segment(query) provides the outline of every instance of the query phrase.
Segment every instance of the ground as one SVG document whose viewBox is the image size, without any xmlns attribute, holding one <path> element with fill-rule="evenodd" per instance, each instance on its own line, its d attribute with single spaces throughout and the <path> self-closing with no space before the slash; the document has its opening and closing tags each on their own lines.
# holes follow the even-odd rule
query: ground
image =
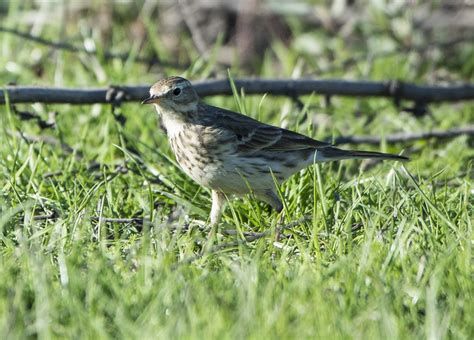
<svg viewBox="0 0 474 340">
<path fill-rule="evenodd" d="M 283 231 L 278 243 L 274 235 L 280 216 L 250 197 L 233 200 L 227 208 L 216 245 L 202 255 L 210 204 L 210 192 L 196 185 L 179 170 L 152 107 L 127 102 L 112 112 L 110 105 L 50 105 L 38 104 L 0 105 L 0 330 L 2 338 L 67 338 L 71 337 L 98 338 L 267 338 L 271 337 L 292 338 L 471 338 L 474 333 L 474 289 L 472 273 L 473 183 L 473 143 L 467 136 L 444 140 L 426 140 L 394 144 L 343 146 L 410 155 L 410 163 L 346 161 L 310 167 L 288 180 L 280 189 L 285 205 L 284 225 L 306 216 L 308 220 Z M 318 95 L 300 97 L 301 106 L 292 99 L 236 93 L 233 97 L 205 97 L 206 102 L 242 112 L 268 123 L 279 125 L 321 139 L 356 134 L 383 136 L 393 133 L 445 129 L 472 124 L 474 118 L 473 102 L 429 105 L 429 113 L 420 117 L 404 111 L 388 99 L 332 97 L 330 103 Z M 126 61 L 56 50 L 0 32 L 0 83 L 87 87 L 130 84 L 151 84 L 165 75 L 182 75 L 190 79 L 205 79 L 217 67 L 214 60 L 198 62 L 186 69 L 152 67 L 134 62 L 133 55 Z M 446 67 L 438 58 L 419 61 L 417 52 L 401 51 L 371 59 L 361 57 L 348 67 L 343 61 L 361 49 L 360 45 L 346 46 L 341 37 L 304 33 L 296 23 L 290 26 L 295 36 L 325 42 L 337 56 L 319 56 L 321 66 L 325 61 L 335 67 L 320 71 L 325 78 L 390 79 L 426 83 L 436 71 L 449 73 L 462 80 L 469 79 L 470 66 L 461 59 L 474 54 L 472 46 Z M 252 75 L 264 77 L 304 76 L 314 68 L 314 57 L 298 50 L 301 40 L 287 47 L 275 42 Z M 46 127 L 35 118 L 27 120 L 16 111 L 29 111 L 46 121 L 56 114 L 53 127 Z M 243 234 L 268 232 L 251 243 L 243 241 Z M 18 8 L 9 11 L 4 25 L 14 22 Z M 246 74 L 237 66 L 228 71 L 234 78 Z M 184 46 L 193 46 L 189 37 L 183 39 Z M 128 47 L 117 38 L 117 49 Z M 54 29 L 44 34 L 55 40 Z M 190 47 L 190 59 L 199 57 Z M 127 223 L 104 219 L 129 219 Z"/>
</svg>

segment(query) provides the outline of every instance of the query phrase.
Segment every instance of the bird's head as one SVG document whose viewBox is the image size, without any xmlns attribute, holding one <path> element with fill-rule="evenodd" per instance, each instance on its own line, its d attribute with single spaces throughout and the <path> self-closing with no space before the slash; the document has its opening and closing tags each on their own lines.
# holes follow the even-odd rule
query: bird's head
<svg viewBox="0 0 474 340">
<path fill-rule="evenodd" d="M 146 99 L 142 101 L 142 104 L 155 104 L 156 108 L 161 112 L 165 111 L 184 112 L 189 112 L 196 109 L 199 102 L 199 98 L 191 83 L 187 80 L 181 77 L 174 76 L 160 80 L 150 88 L 150 96 Z"/>
</svg>

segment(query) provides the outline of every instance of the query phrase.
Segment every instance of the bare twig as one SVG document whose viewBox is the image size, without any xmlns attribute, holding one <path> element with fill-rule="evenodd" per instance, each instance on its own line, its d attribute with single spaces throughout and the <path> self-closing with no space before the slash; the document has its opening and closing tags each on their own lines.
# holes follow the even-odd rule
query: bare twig
<svg viewBox="0 0 474 340">
<path fill-rule="evenodd" d="M 290 223 L 275 228 L 275 232 L 280 233 L 284 232 L 283 231 L 291 229 L 297 226 L 307 222 L 311 220 L 312 216 L 308 215 L 307 215 L 295 221 L 290 222 Z M 269 229 L 264 232 L 258 233 L 253 233 L 253 234 L 246 237 L 246 241 L 249 242 L 271 235 L 274 232 L 270 229 Z"/>
<path fill-rule="evenodd" d="M 412 142 L 417 140 L 438 139 L 445 139 L 457 137 L 463 135 L 474 136 L 474 125 L 470 125 L 463 127 L 459 127 L 443 131 L 441 130 L 436 130 L 424 132 L 406 133 L 399 133 L 387 135 L 383 137 L 375 136 L 354 135 L 352 136 L 341 136 L 334 139 L 329 138 L 325 140 L 336 145 L 349 144 L 353 145 L 362 144 L 366 144 L 379 145 L 382 141 L 388 144 Z M 66 144 L 51 136 L 39 135 L 40 136 L 30 135 L 20 132 L 6 131 L 11 135 L 21 138 L 30 143 L 40 142 L 54 146 L 59 146 L 67 153 L 73 153 L 75 152 L 78 158 L 82 158 L 82 153 Z M 125 169 L 118 165 L 115 170 L 117 172 L 123 172 L 130 169 Z M 46 177 L 51 177 L 62 173 L 60 172 L 51 173 L 45 174 Z M 92 164 L 89 168 L 90 171 L 97 166 L 97 164 Z"/>
<path fill-rule="evenodd" d="M 337 145 L 346 144 L 369 144 L 378 145 L 383 141 L 390 144 L 404 142 L 408 142 L 418 140 L 425 140 L 433 138 L 440 139 L 452 138 L 463 135 L 474 136 L 474 125 L 467 125 L 469 126 L 455 128 L 443 131 L 439 130 L 415 133 L 401 133 L 388 135 L 384 137 L 372 136 L 344 136 L 338 137 L 333 140 L 333 143 Z"/>
<path fill-rule="evenodd" d="M 434 102 L 474 100 L 474 84 L 446 86 L 419 85 L 397 81 L 376 82 L 367 81 L 307 79 L 244 79 L 235 79 L 235 84 L 238 90 L 244 89 L 247 94 L 262 94 L 267 93 L 271 95 L 294 97 L 300 95 L 308 95 L 314 93 L 327 96 L 334 95 L 358 97 L 382 97 L 426 103 Z M 6 86 L 0 94 L 0 104 L 5 104 L 5 94 L 9 96 L 10 103 L 31 103 L 35 102 L 81 104 L 108 103 L 110 90 L 106 88 L 96 88 L 84 89 L 40 87 Z M 197 93 L 203 97 L 217 95 L 232 95 L 232 90 L 228 79 L 214 79 L 210 80 L 198 81 L 194 83 Z M 140 101 L 148 96 L 149 86 L 121 86 L 120 90 L 124 92 L 123 101 Z"/>
<path fill-rule="evenodd" d="M 95 221 L 99 221 L 105 223 L 128 224 L 132 224 L 140 226 L 147 223 L 150 223 L 150 219 L 146 218 L 135 217 L 131 218 L 113 218 L 96 216 L 92 216 L 91 220 Z M 243 232 L 243 235 L 248 243 L 249 242 L 271 235 L 272 230 L 267 230 L 263 232 Z M 278 227 L 275 229 L 277 232 L 281 232 L 285 231 L 310 220 L 310 216 L 305 216 L 305 217 L 282 226 Z M 237 230 L 233 229 L 225 229 L 220 231 L 222 234 L 230 236 L 239 234 Z M 188 231 L 191 227 L 186 223 L 183 227 L 170 227 L 169 230 L 178 230 L 184 232 Z M 206 228 L 202 226 L 198 226 L 196 227 L 202 231 Z"/>
<path fill-rule="evenodd" d="M 73 45 L 66 42 L 57 42 L 53 41 L 21 31 L 11 28 L 0 26 L 0 32 L 8 33 L 52 48 L 56 49 L 60 49 L 72 52 L 78 52 L 93 55 L 100 55 L 100 53 L 96 50 L 91 50 Z M 161 60 L 157 57 L 146 58 L 144 57 L 137 56 L 133 58 L 137 62 L 150 65 L 159 64 L 163 66 L 181 69 L 185 69 L 190 65 L 183 65 L 168 61 Z M 102 55 L 106 59 L 119 59 L 125 61 L 130 57 L 130 53 L 113 53 L 106 50 Z"/>
<path fill-rule="evenodd" d="M 112 218 L 104 217 L 95 216 L 91 217 L 91 221 L 106 223 L 127 224 L 133 224 L 141 226 L 142 225 L 146 222 L 146 220 L 142 218 Z"/>
<path fill-rule="evenodd" d="M 280 232 L 291 229 L 306 222 L 310 221 L 312 217 L 308 215 L 282 226 L 275 228 L 275 230 L 268 230 L 264 232 L 258 233 L 253 233 L 248 237 L 245 238 L 245 240 L 238 240 L 224 243 L 213 246 L 208 251 L 199 253 L 194 256 L 188 258 L 178 262 L 175 266 L 175 268 L 180 265 L 187 264 L 191 263 L 201 258 L 206 255 L 211 255 L 219 252 L 223 250 L 234 248 L 240 245 L 260 239 L 270 235 L 274 232 Z"/>
<path fill-rule="evenodd" d="M 56 120 L 57 112 L 49 112 L 48 115 L 48 120 L 45 120 L 41 118 L 41 116 L 34 112 L 26 111 L 21 111 L 16 108 L 17 107 L 13 105 L 12 110 L 21 120 L 35 120 L 41 129 L 54 128 L 56 127 Z"/>
<path fill-rule="evenodd" d="M 52 136 L 44 135 L 30 135 L 20 131 L 6 131 L 9 135 L 18 137 L 30 143 L 42 143 L 54 146 L 60 146 L 63 150 L 65 152 L 69 154 L 75 153 L 78 158 L 82 158 L 82 153 L 79 151 L 73 148 L 67 144 L 59 140 Z"/>
<path fill-rule="evenodd" d="M 33 216 L 33 220 L 38 221 L 48 220 L 55 219 L 59 218 L 59 214 L 55 211 L 51 211 L 50 213 L 41 215 L 37 215 Z"/>
</svg>

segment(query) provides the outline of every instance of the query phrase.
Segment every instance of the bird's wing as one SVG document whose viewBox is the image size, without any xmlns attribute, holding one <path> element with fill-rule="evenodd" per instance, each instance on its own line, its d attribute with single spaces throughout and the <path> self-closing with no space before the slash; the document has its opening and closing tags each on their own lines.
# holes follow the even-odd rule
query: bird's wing
<svg viewBox="0 0 474 340">
<path fill-rule="evenodd" d="M 206 111 L 205 115 L 209 118 L 208 123 L 220 129 L 224 129 L 235 136 L 235 140 L 237 144 L 237 149 L 241 152 L 249 153 L 261 150 L 274 151 L 293 151 L 311 148 L 323 148 L 331 146 L 329 143 L 321 142 L 295 132 L 281 128 L 265 124 L 249 117 L 232 111 L 206 105 L 205 107 L 201 108 L 201 114 Z M 214 113 L 208 116 L 209 111 Z"/>
</svg>

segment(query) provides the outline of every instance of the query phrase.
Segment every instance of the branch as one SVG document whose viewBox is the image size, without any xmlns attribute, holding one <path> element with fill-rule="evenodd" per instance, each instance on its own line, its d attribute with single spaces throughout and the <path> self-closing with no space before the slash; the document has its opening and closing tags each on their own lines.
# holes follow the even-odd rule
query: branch
<svg viewBox="0 0 474 340">
<path fill-rule="evenodd" d="M 134 217 L 130 218 L 113 218 L 96 216 L 92 216 L 91 219 L 92 221 L 97 222 L 117 224 L 133 224 L 137 226 L 141 226 L 145 224 L 151 224 L 150 220 L 147 218 Z M 273 231 L 269 229 L 263 232 L 243 232 L 243 236 L 245 237 L 245 241 L 250 242 L 254 241 L 261 238 L 271 235 Z M 300 219 L 289 223 L 285 225 L 281 226 L 275 228 L 275 232 L 280 233 L 284 231 L 292 228 L 310 220 L 312 216 L 305 216 Z M 223 234 L 229 236 L 234 236 L 239 234 L 237 230 L 233 229 L 224 229 L 219 232 Z M 187 224 L 182 227 L 169 227 L 169 230 L 174 231 L 178 230 L 182 232 L 186 232 L 191 228 Z M 198 227 L 201 231 L 205 230 L 205 227 Z"/>
<path fill-rule="evenodd" d="M 467 125 L 469 126 L 455 128 L 444 131 L 437 130 L 425 132 L 411 133 L 400 133 L 388 135 L 384 137 L 372 136 L 343 136 L 335 138 L 332 142 L 336 145 L 347 144 L 367 144 L 378 145 L 383 141 L 389 144 L 419 140 L 425 140 L 433 138 L 442 139 L 452 138 L 463 135 L 474 136 L 474 125 Z"/>
<path fill-rule="evenodd" d="M 224 243 L 216 245 L 212 247 L 207 251 L 199 253 L 195 255 L 177 262 L 172 268 L 175 269 L 179 266 L 184 264 L 188 264 L 193 262 L 201 258 L 206 255 L 210 255 L 215 254 L 223 250 L 234 248 L 240 245 L 243 245 L 256 240 L 263 238 L 272 234 L 273 232 L 270 228 L 264 232 L 258 233 L 249 233 L 252 235 L 248 236 L 244 235 L 246 240 L 237 240 Z M 311 221 L 312 217 L 310 215 L 306 215 L 301 218 L 297 220 L 291 222 L 285 225 L 277 227 L 274 232 L 278 234 L 286 230 L 292 229 L 304 223 Z M 362 228 L 363 225 L 360 223 L 354 223 L 351 228 L 351 233 L 355 233 Z M 235 230 L 230 234 L 228 230 L 223 232 L 231 235 L 236 234 Z M 329 236 L 326 234 L 321 234 L 318 236 L 322 238 Z"/>
<path fill-rule="evenodd" d="M 307 215 L 299 219 L 282 226 L 277 227 L 274 231 L 270 229 L 264 232 L 258 233 L 252 233 L 252 235 L 245 237 L 245 240 L 238 240 L 220 244 L 211 247 L 208 251 L 202 252 L 178 262 L 172 267 L 175 269 L 180 265 L 187 264 L 191 263 L 201 258 L 206 255 L 211 255 L 219 252 L 223 250 L 234 248 L 240 245 L 260 239 L 270 235 L 274 232 L 279 233 L 283 231 L 291 229 L 295 227 L 311 220 L 311 216 Z"/>
<path fill-rule="evenodd" d="M 91 219 L 94 222 L 110 223 L 123 224 L 134 224 L 140 226 L 144 224 L 147 220 L 142 218 L 110 218 L 106 217 L 92 216 Z"/>
<path fill-rule="evenodd" d="M 8 33 L 22 38 L 28 40 L 56 49 L 65 50 L 71 52 L 78 52 L 90 55 L 102 56 L 106 59 L 119 59 L 125 61 L 130 57 L 130 53 L 114 53 L 106 51 L 102 54 L 95 50 L 88 49 L 76 46 L 66 42 L 56 42 L 47 39 L 14 29 L 0 26 L 0 32 Z M 182 69 L 186 69 L 189 65 L 182 65 L 175 63 L 161 60 L 157 57 L 148 58 L 137 56 L 133 58 L 137 62 L 152 65 L 158 63 L 163 66 Z"/>
<path fill-rule="evenodd" d="M 313 93 L 329 96 L 335 95 L 357 97 L 381 97 L 392 98 L 396 100 L 408 100 L 425 103 L 451 101 L 474 100 L 474 84 L 446 86 L 418 85 L 393 80 L 384 82 L 340 80 L 304 79 L 271 79 L 246 78 L 234 80 L 237 90 L 244 89 L 247 94 L 265 94 L 294 97 L 300 95 L 308 95 Z M 110 92 L 110 88 L 95 88 L 87 89 L 11 86 L 6 86 L 0 96 L 0 104 L 5 104 L 5 91 L 8 95 L 11 103 L 31 103 L 35 102 L 52 103 L 85 104 L 106 103 L 111 103 L 106 94 Z M 198 81 L 194 83 L 196 90 L 201 97 L 217 95 L 233 95 L 229 79 L 213 79 L 211 80 Z M 122 86 L 116 87 L 125 93 L 123 101 L 140 101 L 148 96 L 149 86 Z"/>
<path fill-rule="evenodd" d="M 474 125 L 466 125 L 468 126 L 454 128 L 444 131 L 440 130 L 436 130 L 424 132 L 404 133 L 399 133 L 387 135 L 382 137 L 376 136 L 361 135 L 343 136 L 337 137 L 333 139 L 327 137 L 326 141 L 335 145 L 351 144 L 352 145 L 365 144 L 378 145 L 383 142 L 391 144 L 431 139 L 447 139 L 457 137 L 463 135 L 474 136 Z M 28 142 L 33 143 L 40 142 L 54 146 L 59 146 L 67 153 L 76 153 L 77 157 L 82 157 L 82 153 L 66 144 L 51 136 L 43 135 L 30 135 L 20 132 L 7 131 L 8 134 L 20 138 L 24 139 Z M 49 173 L 45 176 L 50 177 L 55 175 L 58 173 Z M 121 171 L 120 165 L 115 171 Z"/>
<path fill-rule="evenodd" d="M 29 143 L 42 143 L 47 144 L 53 146 L 60 146 L 65 153 L 69 154 L 76 153 L 77 157 L 81 158 L 83 153 L 73 148 L 67 144 L 59 140 L 52 136 L 46 135 L 31 135 L 24 133 L 21 131 L 15 131 L 7 130 L 8 135 L 23 139 Z"/>
<path fill-rule="evenodd" d="M 48 120 L 45 120 L 41 118 L 41 116 L 34 112 L 26 111 L 21 111 L 16 108 L 17 107 L 13 105 L 12 107 L 12 111 L 18 116 L 20 120 L 26 121 L 31 120 L 35 120 L 40 128 L 40 129 L 55 128 L 56 126 L 56 120 L 57 112 L 49 112 L 48 115 L 49 116 Z"/>
</svg>

